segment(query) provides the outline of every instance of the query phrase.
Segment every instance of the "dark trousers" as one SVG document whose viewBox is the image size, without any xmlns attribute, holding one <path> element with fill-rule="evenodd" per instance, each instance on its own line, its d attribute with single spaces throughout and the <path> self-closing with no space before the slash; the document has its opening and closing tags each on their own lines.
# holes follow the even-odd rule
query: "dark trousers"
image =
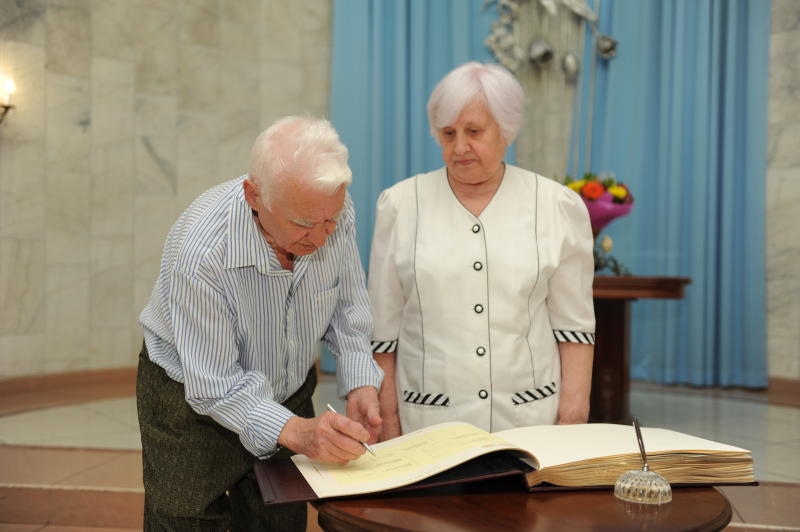
<svg viewBox="0 0 800 532">
<path fill-rule="evenodd" d="M 185 400 L 184 386 L 168 377 L 163 368 L 150 361 L 144 345 L 139 358 L 137 381 L 137 406 L 141 435 L 145 496 L 144 531 L 213 531 L 222 530 L 245 531 L 304 531 L 306 527 L 306 505 L 302 503 L 270 507 L 264 506 L 252 468 L 256 458 L 243 447 L 237 434 L 223 427 L 208 417 L 195 413 Z M 311 398 L 316 384 L 316 372 L 312 369 L 302 387 L 282 404 L 301 417 L 314 417 Z M 288 458 L 292 453 L 287 449 L 282 449 L 272 458 Z"/>
</svg>

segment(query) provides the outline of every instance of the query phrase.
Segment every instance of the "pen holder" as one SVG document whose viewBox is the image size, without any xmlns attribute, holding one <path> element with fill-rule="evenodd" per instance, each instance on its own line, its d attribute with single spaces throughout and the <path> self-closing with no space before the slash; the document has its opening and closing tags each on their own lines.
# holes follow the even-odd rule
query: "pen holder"
<svg viewBox="0 0 800 532">
<path fill-rule="evenodd" d="M 630 502 L 649 504 L 664 504 L 670 502 L 672 498 L 671 486 L 665 478 L 656 472 L 644 470 L 632 470 L 626 472 L 619 477 L 615 483 L 614 494 L 619 499 Z"/>
</svg>

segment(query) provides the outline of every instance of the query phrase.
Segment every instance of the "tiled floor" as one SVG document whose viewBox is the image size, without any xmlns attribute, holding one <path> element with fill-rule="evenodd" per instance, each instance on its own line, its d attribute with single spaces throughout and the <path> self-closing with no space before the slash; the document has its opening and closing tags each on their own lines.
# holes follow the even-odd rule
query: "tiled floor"
<svg viewBox="0 0 800 532">
<path fill-rule="evenodd" d="M 134 398 L 126 397 L 44 409 L 0 417 L 0 531 L 119 531 L 141 526 L 139 518 L 142 501 L 140 449 Z M 800 408 L 771 405 L 761 396 L 678 389 L 634 383 L 631 393 L 631 412 L 646 426 L 660 426 L 747 448 L 753 451 L 757 479 L 763 483 L 758 487 L 721 488 L 734 505 L 734 519 L 729 528 L 733 530 L 758 530 L 765 526 L 785 530 L 800 530 L 800 486 Z M 345 406 L 335 395 L 335 379 L 323 375 L 314 399 L 317 410 L 322 411 L 326 402 L 343 411 Z M 64 523 L 73 526 L 11 523 L 43 523 L 41 513 L 48 514 L 49 523 Z M 316 530 L 315 524 L 310 524 L 309 530 Z"/>
</svg>

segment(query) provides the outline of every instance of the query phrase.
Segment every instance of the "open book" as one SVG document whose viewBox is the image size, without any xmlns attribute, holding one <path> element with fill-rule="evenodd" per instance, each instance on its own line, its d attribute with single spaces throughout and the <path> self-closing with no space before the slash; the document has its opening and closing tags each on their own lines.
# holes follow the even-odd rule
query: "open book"
<svg viewBox="0 0 800 532">
<path fill-rule="evenodd" d="M 551 486 L 582 488 L 613 486 L 618 476 L 628 470 L 641 468 L 642 464 L 634 429 L 628 425 L 598 424 L 529 426 L 491 433 L 464 422 L 450 422 L 431 426 L 373 446 L 376 456 L 366 453 L 358 459 L 343 465 L 317 463 L 302 455 L 294 455 L 291 461 L 265 461 L 256 463 L 255 469 L 265 503 L 287 502 L 382 492 L 411 485 L 428 486 L 425 479 L 439 479 L 441 484 L 511 475 L 522 476 L 529 490 Z M 752 455 L 747 450 L 669 430 L 656 428 L 641 428 L 650 469 L 663 475 L 673 485 L 745 484 L 754 482 Z M 451 478 L 447 475 L 451 470 L 460 472 Z"/>
</svg>

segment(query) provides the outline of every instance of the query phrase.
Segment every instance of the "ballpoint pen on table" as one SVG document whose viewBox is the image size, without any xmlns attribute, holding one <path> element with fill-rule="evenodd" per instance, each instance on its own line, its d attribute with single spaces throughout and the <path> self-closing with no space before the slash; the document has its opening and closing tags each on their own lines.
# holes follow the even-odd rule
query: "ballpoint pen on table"
<svg viewBox="0 0 800 532">
<path fill-rule="evenodd" d="M 374 451 L 368 443 L 364 442 L 359 442 L 374 456 L 375 456 L 375 452 Z M 335 409 L 329 404 L 326 404 L 327 409 L 333 413 L 337 413 Z"/>
</svg>

